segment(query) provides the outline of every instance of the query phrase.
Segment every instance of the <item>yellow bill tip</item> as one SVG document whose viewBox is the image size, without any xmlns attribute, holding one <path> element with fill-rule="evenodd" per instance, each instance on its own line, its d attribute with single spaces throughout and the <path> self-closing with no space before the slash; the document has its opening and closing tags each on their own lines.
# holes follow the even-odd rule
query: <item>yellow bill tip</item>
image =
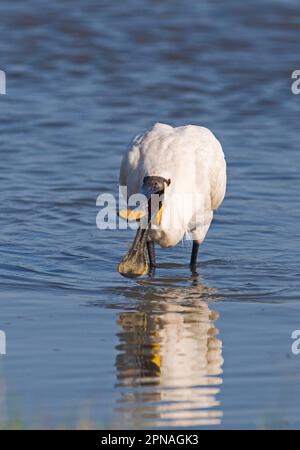
<svg viewBox="0 0 300 450">
<path fill-rule="evenodd" d="M 146 263 L 142 270 L 136 270 L 136 268 L 129 262 L 125 260 L 121 261 L 118 266 L 118 272 L 123 276 L 129 278 L 135 278 L 141 276 L 142 276 L 148 273 L 148 264 Z"/>
</svg>

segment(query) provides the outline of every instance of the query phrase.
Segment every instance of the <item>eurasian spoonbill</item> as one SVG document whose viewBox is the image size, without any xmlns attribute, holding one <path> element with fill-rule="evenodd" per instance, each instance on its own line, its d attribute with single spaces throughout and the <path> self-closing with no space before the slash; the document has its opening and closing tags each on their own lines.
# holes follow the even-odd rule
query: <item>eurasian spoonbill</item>
<svg viewBox="0 0 300 450">
<path fill-rule="evenodd" d="M 190 125 L 174 128 L 168 124 L 156 123 L 151 129 L 134 139 L 129 149 L 123 157 L 120 170 L 120 185 L 127 187 L 127 197 L 140 193 L 145 195 L 147 200 L 147 207 L 144 212 L 136 211 L 121 212 L 121 216 L 136 217 L 140 222 L 134 241 L 128 253 L 119 264 L 118 271 L 125 276 L 139 276 L 148 272 L 147 247 L 150 269 L 156 266 L 154 241 L 163 247 L 174 246 L 187 235 L 193 242 L 190 264 L 191 268 L 195 269 L 199 246 L 204 240 L 213 218 L 213 212 L 223 201 L 226 189 L 226 164 L 221 145 L 212 132 L 205 127 Z M 159 199 L 153 202 L 154 197 Z"/>
</svg>

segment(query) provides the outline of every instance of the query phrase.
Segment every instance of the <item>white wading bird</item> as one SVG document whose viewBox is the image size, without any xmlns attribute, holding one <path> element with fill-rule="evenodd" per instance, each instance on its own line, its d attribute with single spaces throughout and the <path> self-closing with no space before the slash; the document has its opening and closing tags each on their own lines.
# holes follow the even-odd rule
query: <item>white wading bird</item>
<svg viewBox="0 0 300 450">
<path fill-rule="evenodd" d="M 196 265 L 198 250 L 206 235 L 213 217 L 213 212 L 223 201 L 226 189 L 226 164 L 221 145 L 210 130 L 203 127 L 191 125 L 174 128 L 167 124 L 156 123 L 150 130 L 134 139 L 130 148 L 122 160 L 120 171 L 120 186 L 127 186 L 127 197 L 140 193 L 146 195 L 148 203 L 147 218 L 140 218 L 144 215 L 139 211 L 121 211 L 120 216 L 129 220 L 141 219 L 134 241 L 128 253 L 119 264 L 118 271 L 125 276 L 138 276 L 144 274 L 148 271 L 147 250 L 151 269 L 156 266 L 154 241 L 163 247 L 175 246 L 186 235 L 193 240 L 193 244 L 190 265 L 193 270 Z M 159 201 L 153 202 L 154 197 L 159 197 Z"/>
</svg>

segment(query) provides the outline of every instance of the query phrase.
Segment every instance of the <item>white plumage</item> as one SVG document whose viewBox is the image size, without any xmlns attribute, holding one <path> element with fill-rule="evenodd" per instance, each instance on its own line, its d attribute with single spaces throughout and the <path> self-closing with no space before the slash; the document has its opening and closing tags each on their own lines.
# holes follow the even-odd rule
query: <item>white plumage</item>
<svg viewBox="0 0 300 450">
<path fill-rule="evenodd" d="M 223 201 L 226 189 L 226 164 L 221 145 L 211 131 L 204 127 L 191 125 L 174 128 L 166 124 L 156 123 L 151 129 L 133 140 L 130 148 L 123 158 L 120 171 L 120 186 L 127 186 L 128 196 L 141 192 L 144 176 L 159 176 L 171 180 L 170 186 L 166 188 L 164 197 L 161 224 L 153 227 L 149 233 L 149 239 L 158 242 L 162 247 L 174 246 L 187 234 L 192 239 L 200 244 L 204 239 L 211 223 L 213 216 L 213 212 Z"/>
</svg>

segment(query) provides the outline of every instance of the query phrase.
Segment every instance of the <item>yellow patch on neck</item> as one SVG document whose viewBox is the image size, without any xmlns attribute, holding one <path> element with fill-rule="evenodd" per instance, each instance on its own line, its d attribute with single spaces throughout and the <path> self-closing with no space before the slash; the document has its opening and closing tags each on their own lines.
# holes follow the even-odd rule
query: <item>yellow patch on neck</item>
<svg viewBox="0 0 300 450">
<path fill-rule="evenodd" d="M 163 207 L 161 206 L 157 214 L 157 221 L 158 225 L 160 225 L 162 220 L 162 217 Z"/>
<path fill-rule="evenodd" d="M 141 220 L 146 214 L 144 211 L 135 211 L 127 209 L 124 209 L 119 212 L 119 216 L 123 219 L 130 222 L 135 221 Z"/>
<path fill-rule="evenodd" d="M 123 219 L 129 222 L 138 221 L 145 217 L 146 213 L 145 211 L 136 211 L 128 209 L 124 209 L 120 211 L 119 212 L 119 216 Z M 162 220 L 163 207 L 161 206 L 157 214 L 157 224 L 160 225 Z"/>
</svg>

